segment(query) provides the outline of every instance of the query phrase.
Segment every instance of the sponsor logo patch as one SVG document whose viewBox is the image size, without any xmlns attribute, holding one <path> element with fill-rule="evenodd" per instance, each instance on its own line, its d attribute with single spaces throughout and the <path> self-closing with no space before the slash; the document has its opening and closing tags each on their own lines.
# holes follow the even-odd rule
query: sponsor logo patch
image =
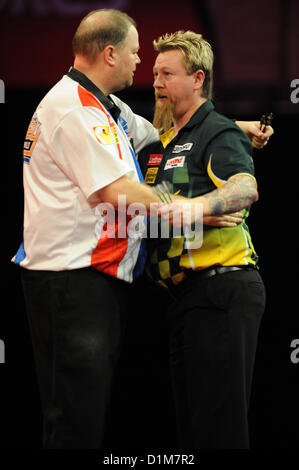
<svg viewBox="0 0 299 470">
<path fill-rule="evenodd" d="M 119 121 L 127 136 L 129 138 L 131 137 L 129 131 L 128 127 L 127 122 L 122 116 L 119 116 Z"/>
<path fill-rule="evenodd" d="M 101 126 L 94 126 L 93 129 L 95 136 L 99 143 L 103 144 L 104 145 L 111 145 L 112 143 L 110 129 L 108 125 L 103 125 Z"/>
<path fill-rule="evenodd" d="M 185 143 L 187 144 L 179 145 L 175 145 L 174 149 L 173 149 L 172 153 L 180 153 L 182 151 L 190 151 L 193 145 L 193 143 Z"/>
<path fill-rule="evenodd" d="M 150 184 L 156 183 L 155 182 L 159 168 L 158 167 L 148 168 L 144 179 L 145 183 Z"/>
<path fill-rule="evenodd" d="M 170 169 L 178 167 L 183 167 L 184 165 L 185 160 L 185 156 L 178 156 L 180 157 L 175 157 L 171 159 L 168 160 L 165 165 L 164 170 Z"/>
<path fill-rule="evenodd" d="M 150 156 L 147 165 L 149 166 L 153 166 L 160 165 L 161 161 L 163 157 L 163 155 L 161 154 L 150 154 Z"/>
<path fill-rule="evenodd" d="M 23 151 L 23 159 L 24 163 L 30 163 L 30 159 L 35 145 L 40 133 L 40 128 L 41 124 L 38 120 L 37 115 L 37 113 L 34 113 L 26 134 Z"/>
</svg>

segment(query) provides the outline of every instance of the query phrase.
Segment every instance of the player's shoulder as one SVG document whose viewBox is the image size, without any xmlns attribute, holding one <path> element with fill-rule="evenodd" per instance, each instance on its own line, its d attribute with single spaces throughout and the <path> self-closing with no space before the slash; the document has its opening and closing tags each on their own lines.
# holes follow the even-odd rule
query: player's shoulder
<svg viewBox="0 0 299 470">
<path fill-rule="evenodd" d="M 205 131 L 206 138 L 211 141 L 215 139 L 223 141 L 223 145 L 226 142 L 237 142 L 242 143 L 251 153 L 252 146 L 249 138 L 244 132 L 235 122 L 235 121 L 214 110 L 212 110 L 207 116 L 203 124 Z"/>
<path fill-rule="evenodd" d="M 217 132 L 221 131 L 230 130 L 238 132 L 242 130 L 236 124 L 233 120 L 226 116 L 213 109 L 207 116 L 207 117 L 205 121 L 205 125 L 209 127 L 212 130 Z"/>
</svg>

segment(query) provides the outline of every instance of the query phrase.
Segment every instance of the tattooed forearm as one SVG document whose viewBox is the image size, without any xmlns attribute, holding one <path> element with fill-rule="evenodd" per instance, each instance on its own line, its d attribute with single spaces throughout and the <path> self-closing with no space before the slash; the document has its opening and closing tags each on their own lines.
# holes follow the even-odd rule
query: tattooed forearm
<svg viewBox="0 0 299 470">
<path fill-rule="evenodd" d="M 205 195 L 204 198 L 207 205 L 206 213 L 213 215 L 224 214 L 241 210 L 244 208 L 248 207 L 258 199 L 258 193 L 256 187 L 255 180 L 249 176 L 245 175 L 240 175 L 230 179 L 219 188 Z"/>
</svg>

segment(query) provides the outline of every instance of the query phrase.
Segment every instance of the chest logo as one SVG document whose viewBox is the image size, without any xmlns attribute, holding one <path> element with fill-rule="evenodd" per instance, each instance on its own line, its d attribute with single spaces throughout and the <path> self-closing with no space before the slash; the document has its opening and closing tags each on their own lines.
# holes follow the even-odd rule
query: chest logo
<svg viewBox="0 0 299 470">
<path fill-rule="evenodd" d="M 161 154 L 150 154 L 150 156 L 147 165 L 149 166 L 153 166 L 160 165 L 163 155 Z"/>
<path fill-rule="evenodd" d="M 173 149 L 172 153 L 179 153 L 185 151 L 190 151 L 193 146 L 193 143 L 185 143 L 187 144 L 179 145 L 175 145 L 174 149 Z"/>
<path fill-rule="evenodd" d="M 180 157 L 175 157 L 171 159 L 168 160 L 165 165 L 164 170 L 166 170 L 179 167 L 183 167 L 184 165 L 185 160 L 185 156 L 178 156 Z"/>
<path fill-rule="evenodd" d="M 157 167 L 153 167 L 155 168 L 148 168 L 144 179 L 145 183 L 150 184 L 156 183 L 155 182 L 159 168 Z"/>
</svg>

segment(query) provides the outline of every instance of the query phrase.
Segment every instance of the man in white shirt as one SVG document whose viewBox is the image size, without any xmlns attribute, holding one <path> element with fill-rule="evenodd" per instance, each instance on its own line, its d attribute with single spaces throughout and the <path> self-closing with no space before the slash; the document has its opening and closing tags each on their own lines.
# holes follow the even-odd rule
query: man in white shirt
<svg viewBox="0 0 299 470">
<path fill-rule="evenodd" d="M 75 57 L 74 66 L 49 92 L 40 103 L 28 128 L 24 148 L 24 185 L 25 199 L 24 222 L 24 241 L 13 260 L 22 267 L 22 280 L 27 311 L 30 323 L 44 416 L 44 448 L 98 448 L 101 444 L 113 373 L 117 358 L 122 333 L 130 283 L 142 272 L 145 258 L 145 239 L 130 235 L 126 230 L 133 217 L 126 213 L 116 214 L 113 237 L 105 224 L 105 209 L 118 206 L 118 195 L 125 197 L 125 208 L 138 200 L 148 210 L 151 202 L 160 201 L 144 183 L 134 152 L 158 138 L 155 130 L 149 122 L 133 113 L 126 104 L 110 94 L 132 84 L 134 72 L 140 61 L 138 35 L 134 21 L 124 13 L 112 10 L 95 11 L 83 19 L 75 35 L 73 45 Z M 144 217 L 136 214 L 137 218 L 142 225 Z"/>
</svg>

